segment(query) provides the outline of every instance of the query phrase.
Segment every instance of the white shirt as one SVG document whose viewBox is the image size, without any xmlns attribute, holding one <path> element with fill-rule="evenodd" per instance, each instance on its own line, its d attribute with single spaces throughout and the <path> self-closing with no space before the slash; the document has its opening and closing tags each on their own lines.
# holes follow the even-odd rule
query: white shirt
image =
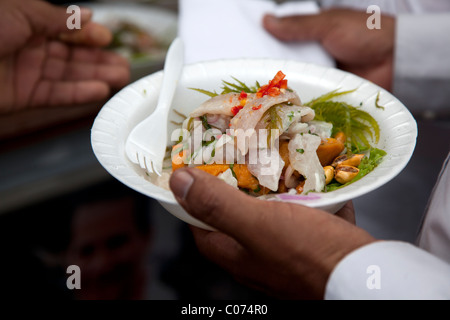
<svg viewBox="0 0 450 320">
<path fill-rule="evenodd" d="M 383 14 L 397 15 L 407 13 L 415 14 L 430 13 L 438 13 L 444 11 L 448 11 L 450 7 L 450 2 L 445 0 L 317 0 L 323 8 L 332 7 L 344 7 L 357 9 L 365 11 L 369 6 L 374 5 L 379 6 Z"/>
<path fill-rule="evenodd" d="M 444 167 L 439 176 L 438 181 L 432 193 L 427 209 L 427 213 L 421 227 L 421 231 L 418 238 L 418 245 L 422 248 L 437 255 L 448 263 L 450 263 L 450 230 L 449 226 L 450 220 L 450 203 L 449 199 L 450 193 L 450 168 L 449 170 L 450 153 L 449 155 L 444 163 Z"/>
<path fill-rule="evenodd" d="M 364 11 L 371 5 L 376 5 L 380 7 L 381 14 L 396 16 L 397 20 L 396 31 L 396 42 L 394 72 L 393 94 L 407 106 L 413 114 L 438 115 L 442 113 L 450 115 L 450 109 L 447 103 L 450 99 L 450 45 L 450 38 L 448 34 L 450 30 L 450 1 L 446 0 L 318 0 L 323 8 L 336 7 L 352 8 Z"/>
<path fill-rule="evenodd" d="M 450 176 L 449 153 L 432 194 L 424 219 L 416 246 L 405 242 L 395 241 L 380 241 L 360 248 L 349 254 L 336 266 L 327 283 L 325 299 L 450 299 Z M 447 34 L 450 30 L 450 1 L 442 0 L 418 0 L 378 1 L 322 0 L 326 7 L 334 3 L 340 6 L 364 7 L 374 3 L 380 5 L 382 12 L 384 7 L 390 14 L 396 14 L 397 20 L 394 83 L 394 94 L 398 97 L 414 112 L 428 111 L 437 112 L 447 112 L 450 95 L 450 38 Z"/>
</svg>

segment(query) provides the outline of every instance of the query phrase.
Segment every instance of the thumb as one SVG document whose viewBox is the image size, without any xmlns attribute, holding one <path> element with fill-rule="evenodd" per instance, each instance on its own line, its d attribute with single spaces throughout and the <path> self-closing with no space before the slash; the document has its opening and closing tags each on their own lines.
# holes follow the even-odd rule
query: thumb
<svg viewBox="0 0 450 320">
<path fill-rule="evenodd" d="M 246 243 L 246 239 L 251 238 L 261 214 L 264 210 L 264 202 L 266 207 L 268 202 L 251 197 L 227 184 L 216 177 L 195 168 L 182 168 L 173 172 L 170 179 L 170 186 L 178 201 L 189 214 L 214 228 Z"/>
<path fill-rule="evenodd" d="M 327 33 L 329 29 L 329 24 L 324 12 L 319 14 L 311 15 L 295 15 L 283 17 L 278 17 L 268 14 L 263 17 L 263 27 L 276 38 L 283 41 L 321 41 Z"/>
</svg>

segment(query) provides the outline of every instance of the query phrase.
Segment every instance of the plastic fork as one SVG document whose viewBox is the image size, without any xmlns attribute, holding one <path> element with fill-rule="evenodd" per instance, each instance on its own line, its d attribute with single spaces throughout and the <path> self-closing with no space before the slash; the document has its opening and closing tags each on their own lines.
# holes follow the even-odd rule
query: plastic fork
<svg viewBox="0 0 450 320">
<path fill-rule="evenodd" d="M 132 162 L 140 165 L 140 167 L 151 173 L 155 173 L 161 176 L 166 147 L 167 135 L 167 128 L 168 114 L 171 108 L 173 98 L 184 63 L 184 46 L 180 38 L 176 38 L 171 44 L 167 53 L 164 66 L 162 85 L 157 105 L 153 113 L 143 120 L 132 130 L 127 139 L 125 148 L 127 156 Z"/>
</svg>

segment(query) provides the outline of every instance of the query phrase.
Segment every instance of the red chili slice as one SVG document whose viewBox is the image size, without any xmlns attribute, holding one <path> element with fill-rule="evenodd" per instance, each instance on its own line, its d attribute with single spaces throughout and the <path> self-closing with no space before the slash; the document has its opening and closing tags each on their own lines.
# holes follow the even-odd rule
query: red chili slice
<svg viewBox="0 0 450 320">
<path fill-rule="evenodd" d="M 284 79 L 285 75 L 282 71 L 278 71 L 274 78 L 266 85 L 260 87 L 256 94 L 258 98 L 260 98 L 266 95 L 275 96 L 279 95 L 280 93 L 280 89 L 284 89 L 287 88 L 287 80 Z"/>
<path fill-rule="evenodd" d="M 247 93 L 243 91 L 240 93 L 238 100 L 239 98 L 239 100 L 246 99 L 248 97 Z"/>
<path fill-rule="evenodd" d="M 235 106 L 231 108 L 231 112 L 235 115 L 244 107 L 239 105 L 238 105 L 236 106 Z"/>
</svg>

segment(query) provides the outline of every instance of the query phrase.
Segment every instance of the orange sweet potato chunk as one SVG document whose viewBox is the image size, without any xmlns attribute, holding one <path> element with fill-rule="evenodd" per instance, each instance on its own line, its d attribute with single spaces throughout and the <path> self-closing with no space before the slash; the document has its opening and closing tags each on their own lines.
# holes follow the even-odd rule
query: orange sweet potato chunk
<svg viewBox="0 0 450 320">
<path fill-rule="evenodd" d="M 322 141 L 322 142 L 317 149 L 317 154 L 319 159 L 322 166 L 326 166 L 330 164 L 344 149 L 345 147 L 343 142 L 334 138 L 329 138 L 325 141 Z"/>
<path fill-rule="evenodd" d="M 257 189 L 259 184 L 258 180 L 252 175 L 248 169 L 247 165 L 243 164 L 234 164 L 232 169 L 236 176 L 238 183 L 239 187 L 248 189 L 253 190 Z M 206 165 L 197 166 L 196 168 L 204 171 L 212 175 L 217 176 L 222 173 L 229 169 L 230 169 L 230 165 L 226 164 L 210 164 Z"/>
</svg>

